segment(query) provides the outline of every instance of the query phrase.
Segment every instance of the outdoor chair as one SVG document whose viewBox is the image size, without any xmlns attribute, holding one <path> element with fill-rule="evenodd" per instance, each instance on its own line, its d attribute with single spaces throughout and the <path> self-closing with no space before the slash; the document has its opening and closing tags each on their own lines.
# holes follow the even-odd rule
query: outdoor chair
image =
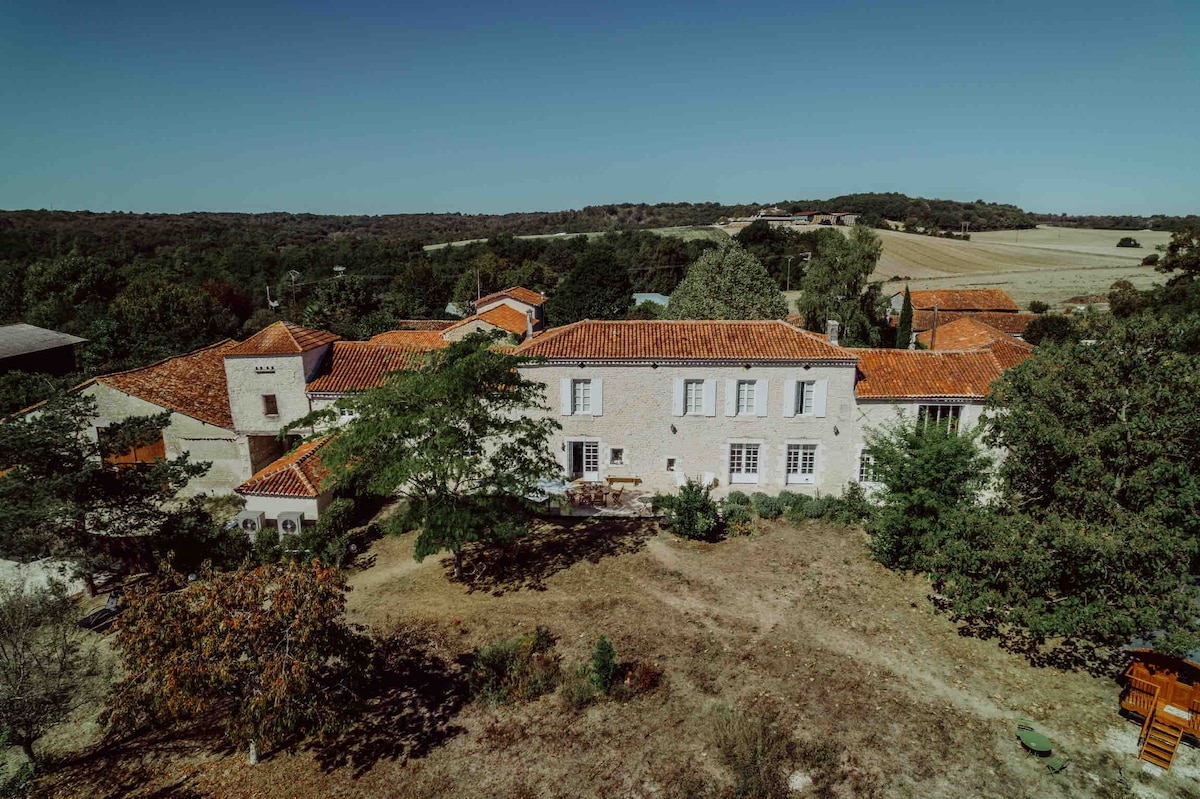
<svg viewBox="0 0 1200 799">
<path fill-rule="evenodd" d="M 1070 758 L 1062 757 L 1051 757 L 1046 760 L 1045 764 L 1049 772 L 1053 774 L 1057 774 L 1063 771 L 1070 763 Z"/>
<path fill-rule="evenodd" d="M 623 495 L 626 489 L 623 486 L 609 495 L 609 505 L 612 507 L 624 507 Z"/>
</svg>

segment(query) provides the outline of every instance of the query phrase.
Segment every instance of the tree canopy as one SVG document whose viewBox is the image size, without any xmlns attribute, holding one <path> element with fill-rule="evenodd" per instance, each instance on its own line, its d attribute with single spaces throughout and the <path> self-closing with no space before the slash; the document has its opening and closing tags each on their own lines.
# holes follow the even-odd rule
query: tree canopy
<svg viewBox="0 0 1200 799">
<path fill-rule="evenodd" d="M 759 261 L 735 242 L 728 242 L 703 254 L 688 270 L 687 275 L 671 295 L 671 300 L 664 317 L 673 319 L 781 319 L 787 315 L 787 303 L 777 285 Z"/>
<path fill-rule="evenodd" d="M 8 468 L 0 477 L 0 544 L 8 557 L 30 558 L 52 556 L 71 560 L 91 588 L 92 575 L 99 570 L 121 567 L 124 560 L 138 552 L 150 557 L 155 538 L 172 522 L 174 511 L 167 505 L 190 480 L 205 473 L 210 464 L 191 462 L 187 454 L 134 465 L 115 466 L 114 459 L 161 439 L 161 431 L 169 423 L 169 413 L 127 419 L 109 426 L 97 440 L 92 439 L 91 424 L 97 413 L 95 399 L 79 393 L 61 394 L 23 417 L 0 424 L 0 462 Z"/>
<path fill-rule="evenodd" d="M 535 491 L 539 480 L 559 475 L 561 468 L 548 451 L 548 439 L 559 423 L 529 411 L 545 411 L 543 384 L 525 377 L 517 367 L 528 360 L 495 349 L 496 338 L 477 332 L 443 350 L 429 353 L 419 368 L 391 373 L 382 386 L 339 400 L 332 408 L 309 415 L 292 426 L 301 428 L 332 423 L 349 417 L 322 452 L 322 461 L 330 470 L 333 487 L 353 482 L 378 495 L 398 495 L 406 500 L 406 512 L 398 521 L 405 529 L 420 528 L 414 555 L 419 559 L 446 549 L 453 553 L 455 576 L 461 576 L 463 545 L 472 541 L 506 541 L 524 532 L 530 507 L 525 497 Z"/>
<path fill-rule="evenodd" d="M 821 238 L 818 255 L 813 258 L 799 287 L 801 295 L 797 302 L 797 311 L 807 329 L 822 332 L 828 319 L 840 322 L 842 343 L 854 346 L 878 346 L 881 341 L 888 301 L 882 295 L 879 283 L 868 283 L 882 252 L 882 242 L 873 230 L 863 225 L 855 225 L 846 237 L 833 229 Z"/>
<path fill-rule="evenodd" d="M 116 731 L 129 731 L 149 723 L 195 718 L 215 710 L 227 711 L 225 732 L 230 743 L 249 746 L 251 764 L 257 763 L 258 752 L 302 735 L 334 728 L 355 706 L 353 683 L 367 665 L 370 641 L 344 621 L 346 585 L 342 572 L 315 564 L 288 562 L 220 573 L 205 571 L 190 585 L 178 574 L 167 574 L 128 592 L 129 606 L 118 621 L 117 643 L 126 675 L 114 687 L 100 721 Z"/>
</svg>

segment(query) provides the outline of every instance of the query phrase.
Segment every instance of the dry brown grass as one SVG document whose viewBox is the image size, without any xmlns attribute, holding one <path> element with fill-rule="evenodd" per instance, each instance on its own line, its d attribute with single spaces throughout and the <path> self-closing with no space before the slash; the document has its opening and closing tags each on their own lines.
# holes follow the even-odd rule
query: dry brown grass
<svg viewBox="0 0 1200 799">
<path fill-rule="evenodd" d="M 1117 717 L 1117 684 L 1108 679 L 1033 667 L 989 641 L 967 637 L 926 602 L 927 583 L 888 572 L 866 557 L 861 533 L 813 522 L 798 528 L 764 522 L 762 535 L 710 544 L 684 542 L 643 528 L 549 525 L 517 554 L 499 558 L 470 585 L 451 583 L 440 560 L 411 561 L 411 537 L 376 542 L 373 565 L 352 577 L 351 616 L 392 637 L 397 668 L 372 691 L 363 720 L 341 738 L 272 754 L 255 769 L 202 734 L 186 731 L 79 755 L 43 783 L 41 795 L 66 797 L 169 796 L 273 797 L 726 797 L 733 792 L 733 777 L 719 754 L 713 718 L 720 708 L 769 709 L 794 744 L 779 761 L 781 771 L 801 770 L 815 779 L 806 796 L 1045 797 L 1118 796 L 1118 770 L 1139 771 L 1129 749 L 1137 728 Z M 516 706 L 490 706 L 465 696 L 462 656 L 481 645 L 531 631 L 540 624 L 557 634 L 565 670 L 585 661 L 598 634 L 611 638 L 621 659 L 645 661 L 664 671 L 659 687 L 623 701 L 601 701 L 576 711 L 555 694 Z M 1010 732 L 1017 715 L 1032 716 L 1073 764 L 1057 777 L 1023 754 Z M 1175 775 L 1137 786 L 1166 797 L 1186 782 Z M 518 580 L 510 569 L 524 557 L 536 579 Z M 1185 749 L 1177 767 L 1182 775 L 1196 754 Z"/>
</svg>

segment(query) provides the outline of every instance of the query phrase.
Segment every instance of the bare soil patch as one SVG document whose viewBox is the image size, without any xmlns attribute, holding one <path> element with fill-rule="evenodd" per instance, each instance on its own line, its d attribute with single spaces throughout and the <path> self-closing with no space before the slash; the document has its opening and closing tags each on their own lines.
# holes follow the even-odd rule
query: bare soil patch
<svg viewBox="0 0 1200 799">
<path fill-rule="evenodd" d="M 372 565 L 351 577 L 350 616 L 391 637 L 393 669 L 371 689 L 361 722 L 341 736 L 273 753 L 253 769 L 200 731 L 178 730 L 161 742 L 152 736 L 74 755 L 39 786 L 43 796 L 399 797 L 669 797 L 726 795 L 733 785 L 714 744 L 714 716 L 720 707 L 772 709 L 797 742 L 797 757 L 837 763 L 840 779 L 819 795 L 922 797 L 1064 797 L 1187 796 L 1196 752 L 1184 748 L 1171 776 L 1143 774 L 1129 742 L 1137 727 L 1119 717 L 1114 679 L 1035 667 L 991 641 L 968 637 L 927 602 L 928 585 L 921 579 L 896 575 L 868 560 L 861 532 L 815 522 L 797 528 L 765 523 L 761 535 L 712 544 L 685 542 L 632 522 L 609 520 L 546 525 L 507 552 L 467 552 L 468 578 L 463 584 L 448 580 L 446 558 L 411 561 L 412 536 L 374 542 Z M 555 694 L 522 706 L 492 706 L 470 701 L 463 687 L 464 658 L 474 647 L 531 630 L 539 624 L 554 632 L 567 669 L 584 660 L 597 635 L 608 635 L 621 658 L 648 661 L 665 672 L 658 689 L 626 701 L 603 702 L 577 712 Z M 1073 764 L 1057 777 L 1023 752 L 1012 735 L 1013 719 L 1029 715 Z"/>
</svg>

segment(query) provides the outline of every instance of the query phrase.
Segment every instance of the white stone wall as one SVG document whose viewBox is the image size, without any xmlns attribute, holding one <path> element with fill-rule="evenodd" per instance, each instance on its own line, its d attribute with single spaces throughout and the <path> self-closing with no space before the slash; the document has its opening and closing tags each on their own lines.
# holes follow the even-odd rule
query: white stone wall
<svg viewBox="0 0 1200 799">
<path fill-rule="evenodd" d="M 514 299 L 505 297 L 485 304 L 477 307 L 476 313 L 480 314 L 490 309 L 496 308 L 501 305 L 505 305 L 518 311 L 523 315 L 532 310 L 534 313 L 535 322 L 542 321 L 542 309 L 545 306 L 532 306 Z"/>
<path fill-rule="evenodd" d="M 450 341 L 456 341 L 464 339 L 472 333 L 478 331 L 490 332 L 501 329 L 497 326 L 478 319 L 457 327 L 452 330 L 448 330 L 443 333 L 443 339 Z M 507 335 L 511 335 L 506 331 L 502 331 Z"/>
<path fill-rule="evenodd" d="M 855 434 L 854 366 L 753 365 L 750 369 L 725 365 L 589 365 L 548 364 L 524 366 L 524 374 L 545 384 L 549 415 L 564 427 L 552 439 L 550 447 L 567 472 L 570 440 L 597 440 L 600 447 L 600 476 L 637 476 L 643 480 L 642 489 L 666 491 L 675 489 L 676 474 L 667 470 L 667 458 L 676 458 L 675 471 L 700 480 L 709 472 L 719 481 L 715 494 L 722 495 L 732 489 L 776 493 L 785 488 L 800 492 L 840 493 L 847 482 L 857 476 L 858 443 Z M 787 380 L 827 382 L 826 416 L 784 416 L 785 385 Z M 562 379 L 602 380 L 602 415 L 562 415 Z M 726 397 L 728 380 L 764 380 L 768 388 L 764 415 L 726 416 Z M 715 380 L 714 415 L 675 415 L 675 381 L 679 379 Z M 812 484 L 787 484 L 785 470 L 786 447 L 789 443 L 818 445 L 816 471 Z M 758 483 L 731 485 L 728 458 L 731 443 L 758 443 L 760 447 Z M 609 465 L 610 452 L 613 447 L 625 449 L 625 465 Z"/>
<path fill-rule="evenodd" d="M 296 354 L 281 356 L 227 356 L 224 360 L 232 417 L 235 429 L 240 433 L 251 435 L 273 435 L 289 423 L 309 413 L 309 402 L 305 391 L 307 374 L 305 357 Z M 279 412 L 277 416 L 269 416 L 264 413 L 263 395 L 275 395 Z M 271 368 L 274 372 L 259 372 L 255 368 Z"/>
<path fill-rule="evenodd" d="M 244 495 L 245 505 L 244 510 L 254 512 L 263 512 L 268 520 L 275 521 L 281 512 L 303 512 L 305 521 L 314 521 L 318 519 L 321 511 L 329 504 L 330 497 L 327 493 L 315 498 L 298 498 Z"/>
<path fill-rule="evenodd" d="M 163 431 L 166 456 L 173 459 L 187 451 L 192 461 L 210 461 L 212 465 L 206 474 L 191 481 L 181 494 L 185 496 L 202 493 L 228 493 L 248 477 L 246 456 L 243 442 L 231 431 L 179 413 L 172 413 L 168 427 Z M 101 383 L 95 383 L 81 391 L 96 398 L 98 416 L 93 422 L 92 436 L 96 435 L 96 428 L 105 427 L 130 417 L 161 413 L 164 408 Z"/>
</svg>

